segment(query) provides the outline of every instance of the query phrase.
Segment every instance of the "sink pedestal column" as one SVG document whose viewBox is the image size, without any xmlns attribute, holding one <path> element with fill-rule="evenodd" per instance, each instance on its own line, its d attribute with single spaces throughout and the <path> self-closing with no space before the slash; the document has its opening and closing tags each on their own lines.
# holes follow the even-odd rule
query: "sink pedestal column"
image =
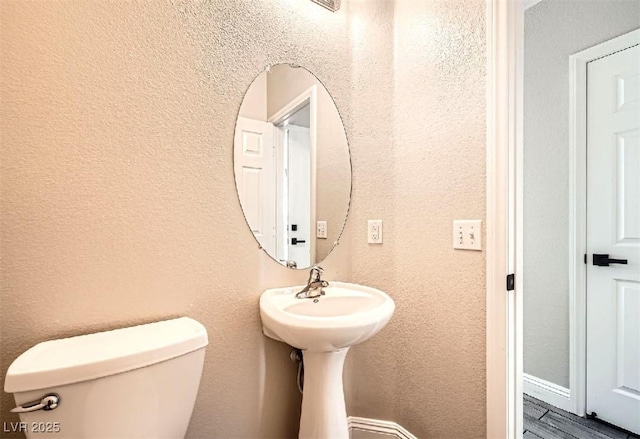
<svg viewBox="0 0 640 439">
<path fill-rule="evenodd" d="M 317 352 L 303 351 L 304 371 L 304 383 L 299 438 L 304 439 L 312 438 L 321 439 L 348 439 L 349 435 L 342 377 L 344 361 L 349 348 L 345 348 L 338 351 L 330 352 Z"/>
</svg>

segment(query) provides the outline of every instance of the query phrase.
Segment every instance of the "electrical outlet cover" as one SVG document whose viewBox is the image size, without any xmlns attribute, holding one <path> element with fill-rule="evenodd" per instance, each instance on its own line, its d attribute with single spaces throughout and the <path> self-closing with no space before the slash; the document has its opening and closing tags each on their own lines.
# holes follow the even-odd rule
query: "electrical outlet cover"
<svg viewBox="0 0 640 439">
<path fill-rule="evenodd" d="M 368 243 L 373 244 L 382 244 L 383 240 L 382 239 L 382 220 L 368 220 Z"/>
<path fill-rule="evenodd" d="M 316 237 L 316 238 L 323 239 L 327 239 L 328 232 L 327 229 L 327 221 L 317 221 L 317 225 L 316 232 L 317 230 Z"/>
</svg>

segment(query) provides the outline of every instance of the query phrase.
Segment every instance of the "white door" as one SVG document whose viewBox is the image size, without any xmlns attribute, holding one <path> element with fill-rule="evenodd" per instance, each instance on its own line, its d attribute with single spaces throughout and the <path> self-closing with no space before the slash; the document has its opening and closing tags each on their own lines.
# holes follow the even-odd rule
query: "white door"
<svg viewBox="0 0 640 439">
<path fill-rule="evenodd" d="M 587 66 L 587 333 L 587 413 L 595 413 L 598 418 L 636 433 L 640 433 L 640 142 L 639 84 L 640 46 L 635 46 L 591 62 Z M 604 256 L 596 255 L 606 255 L 619 261 L 610 261 L 608 267 Z"/>
<path fill-rule="evenodd" d="M 237 188 L 246 220 L 257 239 L 265 250 L 271 255 L 276 254 L 276 242 L 275 237 L 276 215 L 275 208 L 276 186 L 274 146 L 274 128 L 272 124 L 254 119 L 239 117 L 237 122 L 234 143 L 234 169 Z"/>
<path fill-rule="evenodd" d="M 288 163 L 287 167 L 288 183 L 288 221 L 289 239 L 288 256 L 290 260 L 294 260 L 300 268 L 312 266 L 311 247 L 311 220 L 310 216 L 311 208 L 311 155 L 310 132 L 309 128 L 293 125 L 286 126 L 287 134 L 287 151 Z"/>
</svg>

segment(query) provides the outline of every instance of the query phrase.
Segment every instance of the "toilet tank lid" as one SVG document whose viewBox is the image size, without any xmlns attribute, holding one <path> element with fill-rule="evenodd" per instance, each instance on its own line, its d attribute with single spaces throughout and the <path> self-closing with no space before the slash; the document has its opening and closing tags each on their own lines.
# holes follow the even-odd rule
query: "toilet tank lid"
<svg viewBox="0 0 640 439">
<path fill-rule="evenodd" d="M 208 344 L 207 332 L 202 324 L 190 318 L 184 317 L 175 319 L 91 334 L 42 342 L 27 350 L 12 363 L 7 371 L 4 388 L 5 392 L 13 393 L 54 387 L 103 377 L 147 366 L 186 354 L 204 347 Z"/>
</svg>

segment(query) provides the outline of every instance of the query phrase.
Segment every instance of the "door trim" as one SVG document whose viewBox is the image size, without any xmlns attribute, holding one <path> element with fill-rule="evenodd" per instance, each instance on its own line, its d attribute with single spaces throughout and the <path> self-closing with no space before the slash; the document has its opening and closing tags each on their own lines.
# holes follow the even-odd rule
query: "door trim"
<svg viewBox="0 0 640 439">
<path fill-rule="evenodd" d="M 310 125 L 309 129 L 310 135 L 310 150 L 311 148 L 310 161 L 311 172 L 310 179 L 310 198 L 310 254 L 312 266 L 316 264 L 316 200 L 317 168 L 317 116 L 318 112 L 317 91 L 317 85 L 312 85 L 285 105 L 268 119 L 268 122 L 276 126 L 284 122 L 286 118 L 309 102 L 310 110 Z"/>
<path fill-rule="evenodd" d="M 487 64 L 487 74 L 486 215 L 486 381 L 487 428 L 486 437 L 494 439 L 506 438 L 514 439 L 522 436 L 523 427 L 522 378 L 522 258 L 517 256 L 515 250 L 522 247 L 522 186 L 517 184 L 517 176 L 522 174 L 522 107 L 523 27 L 524 11 L 522 2 L 499 0 L 486 0 Z M 506 288 L 506 276 L 510 273 L 516 273 L 515 291 L 508 292 Z"/>
<path fill-rule="evenodd" d="M 570 317 L 569 321 L 570 331 L 570 397 L 571 411 L 579 416 L 584 416 L 586 412 L 586 325 L 586 282 L 587 266 L 583 259 L 587 252 L 586 244 L 587 234 L 586 213 L 587 191 L 586 185 L 587 123 L 587 63 L 640 44 L 640 28 L 572 55 L 569 59 L 570 101 L 569 108 L 570 116 L 569 149 L 570 153 L 569 164 L 569 301 Z"/>
</svg>

